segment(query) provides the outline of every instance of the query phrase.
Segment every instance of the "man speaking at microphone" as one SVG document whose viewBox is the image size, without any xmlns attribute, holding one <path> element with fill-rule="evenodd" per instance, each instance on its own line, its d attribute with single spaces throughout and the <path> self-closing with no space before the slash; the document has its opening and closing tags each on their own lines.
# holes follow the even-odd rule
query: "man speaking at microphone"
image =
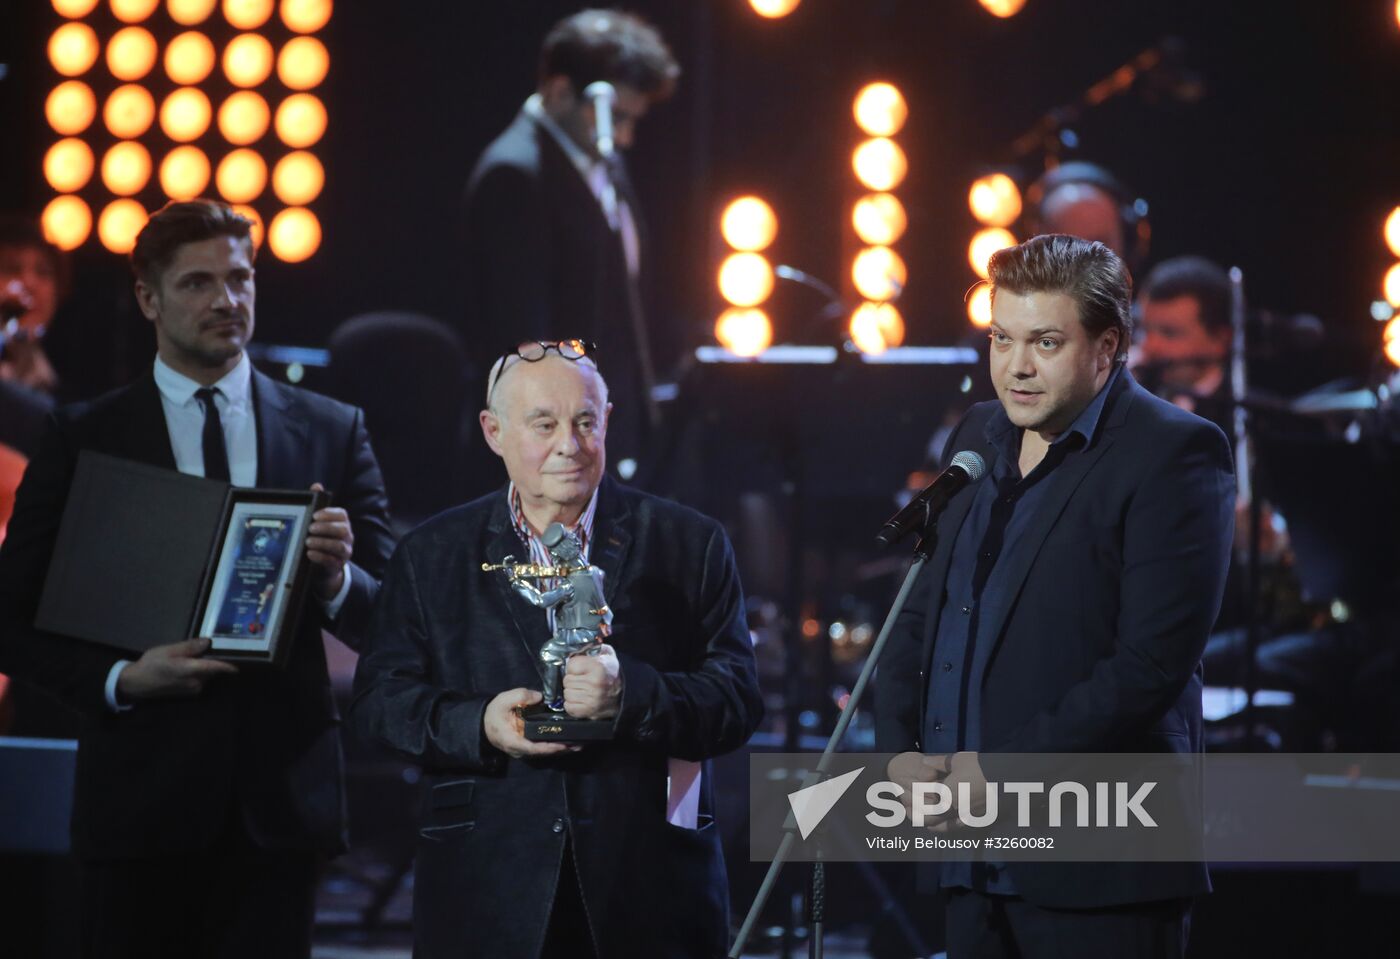
<svg viewBox="0 0 1400 959">
<path fill-rule="evenodd" d="M 643 309 L 646 238 L 638 203 L 620 153 L 633 145 L 636 127 L 651 106 L 672 95 L 681 70 L 658 31 L 639 17 L 614 10 L 587 9 L 565 18 L 551 27 L 541 50 L 537 87 L 508 128 L 485 149 L 471 175 L 466 192 L 464 263 L 468 301 L 464 320 L 468 346 L 489 355 L 567 328 L 623 360 L 610 366 L 609 381 L 618 406 L 610 424 L 609 445 L 613 464 L 637 463 L 658 415 L 650 392 L 670 338 Z M 623 479 L 631 478 L 631 469 L 618 466 Z"/>
<path fill-rule="evenodd" d="M 985 459 L 988 476 L 953 495 L 938 521 L 939 540 L 898 621 L 878 675 L 877 749 L 894 754 L 888 778 L 907 787 L 916 781 L 968 782 L 980 798 L 986 778 L 980 754 L 996 753 L 1188 752 L 1201 750 L 1201 654 L 1221 600 L 1232 532 L 1234 486 L 1230 447 L 1218 427 L 1145 392 L 1124 367 L 1130 328 L 1130 277 L 1123 261 L 1103 244 L 1063 235 L 1043 235 L 995 254 L 991 261 L 990 373 L 999 400 L 974 406 L 951 435 L 946 458 L 966 449 Z M 1186 950 L 1191 898 L 1210 889 L 1203 863 L 945 862 L 933 865 L 921 885 L 937 885 L 947 899 L 949 957 L 1181 957 Z"/>
</svg>

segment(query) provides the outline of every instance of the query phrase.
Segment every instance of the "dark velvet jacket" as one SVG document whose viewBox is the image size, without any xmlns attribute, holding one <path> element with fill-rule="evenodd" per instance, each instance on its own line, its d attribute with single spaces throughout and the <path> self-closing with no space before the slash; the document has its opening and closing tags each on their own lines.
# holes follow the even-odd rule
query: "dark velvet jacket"
<svg viewBox="0 0 1400 959">
<path fill-rule="evenodd" d="M 996 753 L 1198 752 L 1202 749 L 1201 656 L 1221 601 L 1233 530 L 1234 479 L 1230 449 L 1218 427 L 1147 393 L 1124 370 L 1112 387 L 1094 444 L 1071 455 L 1041 482 L 1051 484 L 1014 552 L 999 557 L 1012 592 L 1003 607 L 982 612 L 1001 621 L 983 632 L 995 645 L 980 677 L 982 764 L 990 780 L 997 781 Z M 891 635 L 877 674 L 877 748 L 888 753 L 919 749 L 927 703 L 928 675 L 953 545 L 977 488 L 970 485 L 953 498 L 939 520 L 937 545 Z M 1195 895 L 1210 889 L 1204 863 L 1121 864 L 1012 862 L 1006 866 L 1020 895 L 1046 907 L 1087 908 Z M 996 401 L 974 405 L 950 437 L 947 451 L 974 450 L 992 467 L 997 456 L 984 427 L 1001 406 Z"/>
<path fill-rule="evenodd" d="M 359 665 L 351 717 L 357 729 L 423 766 L 428 773 L 416 866 L 414 919 L 417 957 L 536 957 L 541 946 L 566 841 L 571 842 L 583 894 L 601 957 L 719 956 L 725 952 L 728 896 L 719 835 L 713 819 L 713 778 L 706 762 L 698 831 L 667 822 L 667 757 L 703 761 L 744 745 L 763 713 L 734 554 L 720 525 L 694 511 L 605 479 L 600 491 L 590 557 L 603 571 L 624 687 L 614 742 L 589 744 L 581 753 L 537 759 L 509 759 L 483 739 L 482 714 L 495 694 L 518 687 L 541 688 L 537 651 L 548 636 L 545 614 L 511 592 L 502 573 L 482 571 L 481 564 L 525 555 L 501 491 L 440 515 L 405 537 L 391 561 Z"/>
<path fill-rule="evenodd" d="M 87 449 L 175 470 L 160 394 L 151 374 L 97 400 L 58 411 L 28 468 L 0 556 L 0 667 L 51 691 L 83 714 L 74 802 L 73 838 L 76 854 L 87 859 L 133 858 L 200 851 L 214 843 L 235 813 L 240 815 L 254 840 L 264 847 L 339 852 L 346 842 L 340 731 L 320 634 L 323 626 L 353 646 L 366 621 L 392 544 L 382 481 L 359 410 L 309 392 L 281 384 L 254 370 L 252 392 L 257 437 L 258 486 L 302 490 L 319 481 L 349 513 L 355 538 L 350 590 L 335 622 L 327 623 L 313 597 L 301 618 L 290 660 L 282 672 L 243 666 L 241 674 L 210 684 L 197 699 L 145 701 L 118 715 L 107 707 L 103 688 L 112 665 L 132 653 L 39 631 L 33 623 L 79 452 Z"/>
</svg>

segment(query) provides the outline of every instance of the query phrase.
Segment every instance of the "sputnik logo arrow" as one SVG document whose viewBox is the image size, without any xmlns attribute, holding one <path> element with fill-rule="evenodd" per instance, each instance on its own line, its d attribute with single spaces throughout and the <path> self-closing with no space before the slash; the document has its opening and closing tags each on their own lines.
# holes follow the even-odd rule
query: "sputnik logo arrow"
<svg viewBox="0 0 1400 959">
<path fill-rule="evenodd" d="M 842 775 L 788 794 L 788 800 L 803 840 L 808 838 L 866 767 L 861 767 Z"/>
</svg>

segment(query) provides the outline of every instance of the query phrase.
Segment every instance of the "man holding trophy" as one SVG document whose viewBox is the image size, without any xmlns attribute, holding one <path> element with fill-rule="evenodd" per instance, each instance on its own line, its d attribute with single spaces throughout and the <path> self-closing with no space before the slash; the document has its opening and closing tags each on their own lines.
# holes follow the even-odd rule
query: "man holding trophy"
<svg viewBox="0 0 1400 959">
<path fill-rule="evenodd" d="M 573 341 L 523 343 L 493 364 L 481 421 L 486 442 L 506 463 L 507 488 L 437 516 L 406 537 L 392 559 L 357 673 L 352 719 L 361 731 L 425 767 L 428 788 L 415 874 L 416 956 L 720 956 L 726 949 L 728 899 L 708 760 L 743 745 L 763 714 L 733 551 L 719 524 L 691 510 L 604 478 L 608 399 L 591 344 Z"/>
</svg>

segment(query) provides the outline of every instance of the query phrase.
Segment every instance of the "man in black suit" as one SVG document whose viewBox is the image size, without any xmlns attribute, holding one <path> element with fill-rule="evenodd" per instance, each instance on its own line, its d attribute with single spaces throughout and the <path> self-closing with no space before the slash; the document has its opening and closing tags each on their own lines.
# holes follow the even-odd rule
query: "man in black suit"
<svg viewBox="0 0 1400 959">
<path fill-rule="evenodd" d="M 584 10 L 556 23 L 543 42 L 537 88 L 508 127 L 480 156 L 466 190 L 465 257 L 468 297 L 465 338 L 470 349 L 493 357 L 502 349 L 567 328 L 603 346 L 619 359 L 609 367 L 609 381 L 619 406 L 609 431 L 614 463 L 645 461 L 646 442 L 658 415 L 650 392 L 670 337 L 643 311 L 642 284 L 646 263 L 645 238 L 638 204 L 620 154 L 603 158 L 596 147 L 594 107 L 583 91 L 599 80 L 612 84 L 617 96 L 612 108 L 615 145 L 623 151 L 632 145 L 635 128 L 651 106 L 671 95 L 681 71 L 658 31 L 636 16 L 610 10 Z"/>
<path fill-rule="evenodd" d="M 725 952 L 728 898 L 708 760 L 745 744 L 763 713 L 733 550 L 717 522 L 674 503 L 634 491 L 604 476 L 608 388 L 575 342 L 534 346 L 498 363 L 481 419 L 487 442 L 506 461 L 508 487 L 431 519 L 405 538 L 393 556 L 357 672 L 352 717 L 358 729 L 425 767 L 427 792 L 415 871 L 415 954 L 422 959 L 571 957 L 719 957 Z M 612 721 L 614 739 L 580 747 L 527 741 L 517 709 L 542 701 L 540 649 L 551 636 L 547 614 L 513 592 L 504 573 L 480 568 L 513 557 L 548 564 L 542 533 L 556 521 L 574 530 L 588 562 L 602 570 L 613 631 L 601 653 L 570 658 L 564 680 L 564 706 L 571 716 Z"/>
<path fill-rule="evenodd" d="M 154 956 L 304 957 L 309 955 L 315 873 L 321 857 L 343 851 L 345 838 L 341 745 L 321 638 L 323 626 L 353 645 L 365 622 L 392 544 L 380 475 L 359 410 L 274 381 L 253 370 L 244 349 L 255 328 L 252 223 L 220 202 L 197 200 L 169 204 L 150 218 L 132 253 L 139 307 L 155 327 L 158 350 L 152 373 L 100 399 L 58 411 L 23 481 L 0 559 L 0 601 L 6 669 L 57 694 L 85 716 L 77 760 L 72 840 L 84 872 L 82 919 L 86 956 Z M 129 662 L 118 651 L 37 630 L 32 625 L 76 463 L 86 449 L 247 486 L 330 489 L 335 505 L 314 514 L 305 548 L 314 571 L 311 595 L 286 669 L 262 671 L 205 658 L 207 638 L 156 646 Z"/>
<path fill-rule="evenodd" d="M 888 775 L 907 788 L 914 781 L 968 782 L 975 797 L 1003 753 L 1190 752 L 1202 749 L 1200 657 L 1222 596 L 1232 528 L 1234 486 L 1230 450 L 1219 428 L 1145 392 L 1123 367 L 1130 322 L 1130 278 L 1121 259 L 1101 243 L 1048 234 L 995 254 L 990 265 L 993 300 L 990 371 L 1000 401 L 975 405 L 951 436 L 947 451 L 975 450 L 989 463 L 988 477 L 954 496 L 940 520 L 938 545 L 910 596 L 878 674 L 877 746 L 894 754 Z M 1185 952 L 1191 897 L 1210 890 L 1204 863 L 945 863 L 936 872 L 947 898 L 950 959 L 967 956 L 1180 957 Z"/>
</svg>

